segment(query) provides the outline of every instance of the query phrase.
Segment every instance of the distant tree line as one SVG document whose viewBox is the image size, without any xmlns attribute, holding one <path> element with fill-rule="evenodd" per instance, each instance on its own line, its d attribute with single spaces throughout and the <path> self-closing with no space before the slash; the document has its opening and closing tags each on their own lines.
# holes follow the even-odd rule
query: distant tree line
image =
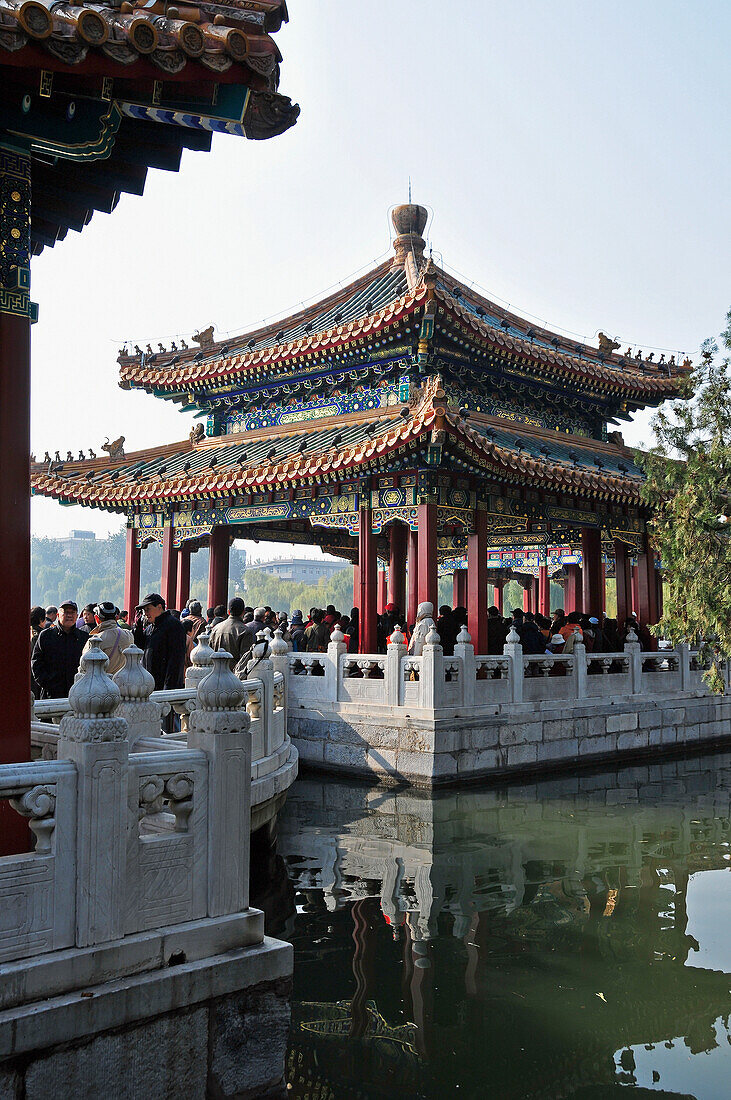
<svg viewBox="0 0 731 1100">
<path fill-rule="evenodd" d="M 79 606 L 100 600 L 109 600 L 121 607 L 123 598 L 125 543 L 124 527 L 105 539 L 79 540 L 70 552 L 66 552 L 66 540 L 33 537 L 31 545 L 31 586 L 32 602 L 45 607 L 68 598 L 74 598 Z M 160 589 L 162 549 L 160 543 L 153 543 L 141 553 L 141 595 Z M 202 549 L 191 555 L 191 582 L 189 596 L 207 602 L 208 549 Z M 245 555 L 232 547 L 230 554 L 229 597 L 242 588 Z"/>
</svg>

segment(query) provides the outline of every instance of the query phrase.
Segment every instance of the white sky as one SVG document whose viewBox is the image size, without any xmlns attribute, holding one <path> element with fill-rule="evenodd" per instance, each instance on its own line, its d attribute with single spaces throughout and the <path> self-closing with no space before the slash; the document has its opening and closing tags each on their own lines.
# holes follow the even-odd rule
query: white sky
<svg viewBox="0 0 731 1100">
<path fill-rule="evenodd" d="M 32 450 L 99 449 L 104 438 L 125 435 L 128 451 L 186 437 L 192 420 L 164 401 L 118 389 L 116 355 L 122 341 L 164 343 L 214 321 L 218 333 L 241 331 L 316 296 L 376 260 L 389 250 L 388 207 L 406 200 L 409 175 L 415 200 L 431 207 L 430 240 L 438 258 L 494 297 L 557 328 L 592 339 L 599 329 L 635 346 L 695 354 L 703 339 L 718 332 L 731 299 L 727 263 L 731 227 L 728 57 L 731 37 L 731 7 L 726 0 L 611 0 L 510 1 L 382 0 L 289 0 L 290 22 L 276 38 L 284 55 L 281 90 L 302 105 L 297 127 L 279 138 L 260 143 L 215 135 L 211 154 L 184 153 L 180 173 L 150 171 L 143 198 L 124 195 L 112 216 L 97 214 L 81 235 L 73 233 L 33 263 L 33 298 L 40 304 L 40 320 L 33 330 Z M 101 536 L 119 527 L 122 517 L 38 499 L 31 505 L 34 534 L 64 536 L 74 527 L 93 529 Z M 647 414 L 624 432 L 631 443 L 649 442 Z M 246 546 L 258 557 L 287 555 L 284 544 Z"/>
</svg>

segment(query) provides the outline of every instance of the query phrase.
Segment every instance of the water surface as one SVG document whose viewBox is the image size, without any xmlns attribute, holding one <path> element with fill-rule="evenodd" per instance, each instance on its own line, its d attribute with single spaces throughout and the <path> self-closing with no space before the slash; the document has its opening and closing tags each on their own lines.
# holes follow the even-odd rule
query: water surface
<svg viewBox="0 0 731 1100">
<path fill-rule="evenodd" d="M 581 1098 L 687 1096 L 708 1100 L 731 1098 L 731 939 L 730 811 L 731 754 L 703 756 L 534 784 L 427 796 L 410 791 L 394 792 L 314 776 L 300 778 L 280 815 L 277 852 L 263 869 L 256 902 L 266 909 L 269 933 L 291 940 L 296 952 L 288 1095 L 316 1099 L 399 1097 Z"/>
</svg>

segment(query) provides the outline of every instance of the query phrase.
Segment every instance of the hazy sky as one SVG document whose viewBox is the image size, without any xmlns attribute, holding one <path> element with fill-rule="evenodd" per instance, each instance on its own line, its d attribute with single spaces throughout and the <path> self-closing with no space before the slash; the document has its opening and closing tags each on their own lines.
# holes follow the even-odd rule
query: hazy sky
<svg viewBox="0 0 731 1100">
<path fill-rule="evenodd" d="M 240 331 L 301 304 L 384 256 L 390 246 L 389 206 L 406 200 L 409 175 L 415 199 L 433 211 L 428 233 L 437 259 L 512 308 L 591 340 L 600 329 L 631 345 L 695 354 L 703 338 L 718 332 L 731 299 L 729 276 L 731 145 L 728 62 L 731 45 L 731 4 L 726 0 L 611 0 L 513 0 L 508 4 L 494 0 L 289 0 L 290 22 L 276 37 L 284 56 L 281 90 L 301 104 L 302 113 L 294 130 L 265 143 L 215 135 L 211 154 L 184 153 L 180 173 L 150 171 L 143 197 L 123 196 L 113 215 L 101 215 L 33 262 L 33 297 L 40 305 L 40 322 L 33 328 L 33 451 L 98 448 L 105 437 L 125 436 L 128 450 L 185 438 L 192 422 L 171 404 L 118 389 L 116 355 L 123 341 L 163 343 L 214 321 L 218 334 Z M 120 526 L 118 515 L 33 500 L 34 534 L 66 535 L 71 527 L 94 528 L 100 536 Z M 645 414 L 624 432 L 632 443 L 650 440 Z"/>
</svg>

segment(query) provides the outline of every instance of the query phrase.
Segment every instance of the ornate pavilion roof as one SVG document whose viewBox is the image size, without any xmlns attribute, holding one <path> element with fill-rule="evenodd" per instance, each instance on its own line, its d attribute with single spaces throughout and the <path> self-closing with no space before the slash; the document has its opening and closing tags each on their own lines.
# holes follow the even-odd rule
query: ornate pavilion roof
<svg viewBox="0 0 731 1100">
<path fill-rule="evenodd" d="M 286 427 L 278 426 L 195 441 L 191 439 L 136 452 L 115 460 L 107 456 L 79 461 L 32 464 L 32 491 L 71 503 L 79 503 L 124 512 L 131 508 L 245 494 L 314 483 L 334 476 L 340 479 L 367 475 L 402 457 L 412 465 L 427 448 L 444 448 L 456 468 L 476 469 L 501 481 L 572 492 L 591 499 L 637 504 L 643 475 L 632 458 L 632 451 L 619 442 L 572 437 L 475 413 L 466 420 L 460 410 L 449 407 L 438 376 L 426 383 L 416 401 L 399 409 L 366 411 Z"/>
<path fill-rule="evenodd" d="M 295 123 L 300 110 L 277 92 L 281 54 L 272 36 L 287 18 L 286 0 L 196 0 L 179 7 L 156 0 L 112 0 L 108 3 L 51 4 L 37 0 L 0 0 L 0 100 L 2 127 L 11 139 L 29 144 L 33 159 L 33 184 L 31 198 L 31 250 L 34 255 L 65 236 L 69 229 L 82 230 L 96 209 L 111 212 L 123 191 L 141 195 L 148 167 L 178 170 L 182 149 L 209 150 L 213 132 L 226 132 L 255 139 L 275 136 Z"/>
<path fill-rule="evenodd" d="M 464 366 L 477 377 L 497 361 L 504 369 L 546 385 L 593 394 L 621 408 L 621 414 L 675 396 L 691 364 L 641 355 L 619 354 L 619 344 L 600 333 L 598 349 L 533 324 L 479 294 L 424 257 L 424 240 L 411 230 L 396 237 L 396 258 L 385 262 L 326 299 L 281 321 L 216 342 L 209 329 L 200 347 L 129 349 L 119 352 L 120 384 L 123 388 L 141 388 L 160 396 L 203 407 L 221 395 L 260 383 L 262 378 L 276 382 L 326 364 L 335 373 L 357 357 L 358 349 L 380 339 L 381 345 L 411 332 L 410 343 L 417 345 L 417 329 L 423 318 L 433 318 L 433 327 L 422 350 L 437 358 L 445 352 L 470 361 Z M 420 211 L 420 207 L 401 207 L 398 211 Z"/>
</svg>

